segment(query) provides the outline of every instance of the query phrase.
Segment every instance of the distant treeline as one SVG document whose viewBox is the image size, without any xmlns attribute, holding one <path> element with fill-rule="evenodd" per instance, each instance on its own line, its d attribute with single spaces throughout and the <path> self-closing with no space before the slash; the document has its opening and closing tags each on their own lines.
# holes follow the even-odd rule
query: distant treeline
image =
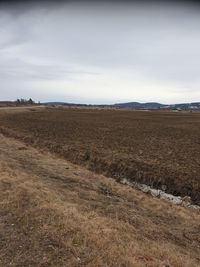
<svg viewBox="0 0 200 267">
<path fill-rule="evenodd" d="M 21 98 L 22 99 L 18 99 L 15 101 L 0 101 L 0 107 L 9 107 L 24 106 L 39 105 L 40 103 L 41 102 L 36 103 L 35 101 L 30 98 L 29 99 L 25 99 Z"/>
<path fill-rule="evenodd" d="M 31 98 L 30 99 L 26 100 L 28 99 L 17 99 L 15 102 L 17 106 L 20 105 L 34 105 L 35 103 Z"/>
</svg>

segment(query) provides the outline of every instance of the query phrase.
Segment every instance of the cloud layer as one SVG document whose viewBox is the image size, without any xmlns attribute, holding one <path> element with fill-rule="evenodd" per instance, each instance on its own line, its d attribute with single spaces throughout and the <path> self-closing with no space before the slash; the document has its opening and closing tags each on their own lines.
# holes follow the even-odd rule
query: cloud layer
<svg viewBox="0 0 200 267">
<path fill-rule="evenodd" d="M 44 101 L 58 100 L 71 102 L 102 103 L 110 103 L 122 101 L 160 101 L 166 103 L 200 101 L 200 9 L 198 5 L 174 3 L 168 4 L 130 2 L 124 3 L 85 4 L 60 1 L 59 4 L 19 3 L 0 6 L 0 99 L 15 99 L 19 97 L 31 97 L 37 100 Z"/>
</svg>

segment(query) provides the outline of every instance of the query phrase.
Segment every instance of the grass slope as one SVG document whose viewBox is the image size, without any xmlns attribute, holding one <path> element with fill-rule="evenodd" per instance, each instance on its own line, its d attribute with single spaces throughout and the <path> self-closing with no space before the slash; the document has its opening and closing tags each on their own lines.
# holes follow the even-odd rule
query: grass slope
<svg viewBox="0 0 200 267">
<path fill-rule="evenodd" d="M 0 266 L 84 266 L 91 267 L 96 266 L 165 267 L 169 266 L 180 267 L 200 266 L 200 215 L 196 213 L 153 198 L 135 190 L 119 184 L 112 179 L 91 172 L 83 168 L 45 152 L 42 153 L 18 141 L 0 135 Z"/>
</svg>

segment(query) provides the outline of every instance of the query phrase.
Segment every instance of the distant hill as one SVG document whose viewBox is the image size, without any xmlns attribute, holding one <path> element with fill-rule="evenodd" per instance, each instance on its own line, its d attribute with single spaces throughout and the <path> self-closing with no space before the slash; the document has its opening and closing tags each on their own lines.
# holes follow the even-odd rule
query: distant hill
<svg viewBox="0 0 200 267">
<path fill-rule="evenodd" d="M 126 103 L 120 103 L 113 105 L 116 107 L 120 108 L 124 108 L 141 109 L 159 109 L 165 106 L 166 106 L 166 105 L 155 102 L 140 103 L 138 102 L 130 102 Z"/>
<path fill-rule="evenodd" d="M 180 104 L 170 105 L 171 107 L 172 108 L 184 110 L 200 110 L 200 102 L 194 102 L 192 103 L 184 103 Z"/>
<path fill-rule="evenodd" d="M 140 103 L 138 102 L 129 102 L 127 103 L 123 103 L 115 104 L 114 106 L 119 108 L 144 109 L 156 110 L 159 109 L 167 109 L 171 110 L 175 109 L 180 110 L 200 110 L 200 102 L 186 103 L 174 104 L 170 104 L 168 105 L 155 102 Z"/>
<path fill-rule="evenodd" d="M 184 103 L 173 104 L 169 104 L 169 105 L 156 102 L 148 102 L 144 103 L 136 102 L 118 103 L 109 105 L 105 104 L 98 105 L 86 104 L 69 103 L 65 102 L 53 101 L 54 102 L 49 102 L 41 103 L 42 105 L 51 106 L 59 106 L 76 107 L 85 108 L 83 107 L 90 108 L 110 108 L 125 109 L 146 110 L 200 110 L 200 102 Z M 25 100 L 21 99 L 23 100 L 11 101 L 0 101 L 0 107 L 4 107 L 24 105 L 28 105 L 30 100 L 34 103 L 31 104 L 35 104 L 31 99 L 29 100 Z"/>
<path fill-rule="evenodd" d="M 118 103 L 111 105 L 101 104 L 103 105 L 81 104 L 72 103 L 60 102 L 46 102 L 48 103 L 43 103 L 44 105 L 53 106 L 59 106 L 78 107 L 85 107 L 108 108 L 127 109 L 146 110 L 200 110 L 200 102 L 187 103 L 173 104 L 168 104 L 170 105 L 154 102 L 150 102 L 144 103 L 136 102 Z"/>
</svg>

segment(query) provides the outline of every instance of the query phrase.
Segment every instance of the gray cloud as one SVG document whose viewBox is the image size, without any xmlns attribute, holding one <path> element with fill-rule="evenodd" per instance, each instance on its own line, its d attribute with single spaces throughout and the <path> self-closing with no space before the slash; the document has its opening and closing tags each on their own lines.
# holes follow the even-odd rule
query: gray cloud
<svg viewBox="0 0 200 267">
<path fill-rule="evenodd" d="M 16 7 L 10 6 L 0 9 L 0 85 L 0 98 L 13 98 L 20 94 L 35 96 L 39 99 L 43 98 L 47 100 L 52 97 L 62 100 L 75 99 L 83 100 L 87 102 L 97 102 L 102 101 L 113 102 L 122 100 L 161 101 L 167 102 L 194 101 L 200 101 L 200 15 L 200 10 L 198 6 L 185 4 L 151 4 L 134 2 L 136 4 L 119 4 L 85 5 L 62 2 L 58 5 L 34 4 L 27 5 L 21 4 Z"/>
</svg>

